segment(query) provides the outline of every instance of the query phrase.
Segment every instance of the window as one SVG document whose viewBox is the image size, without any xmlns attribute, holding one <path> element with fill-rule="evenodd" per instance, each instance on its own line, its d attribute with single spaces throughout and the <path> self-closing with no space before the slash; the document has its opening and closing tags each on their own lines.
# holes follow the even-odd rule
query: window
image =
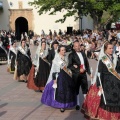
<svg viewBox="0 0 120 120">
<path fill-rule="evenodd" d="M 3 3 L 4 2 L 0 1 L 0 10 L 3 10 Z"/>
<path fill-rule="evenodd" d="M 3 8 L 3 4 L 1 0 L 0 3 L 0 7 Z"/>
</svg>

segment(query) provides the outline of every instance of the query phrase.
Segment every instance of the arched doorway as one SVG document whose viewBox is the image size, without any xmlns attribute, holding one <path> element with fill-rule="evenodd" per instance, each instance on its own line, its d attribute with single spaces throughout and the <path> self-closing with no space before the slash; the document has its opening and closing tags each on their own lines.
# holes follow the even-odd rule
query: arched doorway
<svg viewBox="0 0 120 120">
<path fill-rule="evenodd" d="M 22 39 L 21 38 L 21 34 L 27 32 L 28 34 L 28 23 L 27 19 L 23 17 L 20 17 L 16 19 L 15 24 L 15 28 L 17 39 L 18 40 Z"/>
</svg>

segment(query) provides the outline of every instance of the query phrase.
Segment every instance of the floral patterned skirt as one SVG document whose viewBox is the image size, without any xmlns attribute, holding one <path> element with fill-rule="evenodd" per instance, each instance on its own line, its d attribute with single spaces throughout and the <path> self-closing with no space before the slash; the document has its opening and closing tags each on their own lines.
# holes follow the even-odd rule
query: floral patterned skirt
<svg viewBox="0 0 120 120">
<path fill-rule="evenodd" d="M 88 93 L 85 100 L 84 99 L 84 103 L 83 103 L 81 111 L 84 115 L 86 119 L 91 120 L 120 120 L 120 112 L 110 112 L 106 110 L 104 110 L 104 109 L 100 107 L 101 98 L 102 97 L 98 95 L 99 90 L 96 86 L 96 84 L 92 85 L 91 85 L 89 89 Z"/>
</svg>

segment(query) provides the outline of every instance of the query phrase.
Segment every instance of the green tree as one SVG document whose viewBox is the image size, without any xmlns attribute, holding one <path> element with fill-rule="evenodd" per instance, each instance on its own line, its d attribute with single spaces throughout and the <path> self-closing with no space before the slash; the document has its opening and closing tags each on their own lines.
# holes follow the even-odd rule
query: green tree
<svg viewBox="0 0 120 120">
<path fill-rule="evenodd" d="M 104 18 L 104 11 L 107 11 L 109 13 L 110 17 L 110 19 L 117 15 L 115 14 L 120 11 L 120 0 L 34 0 L 34 1 L 29 3 L 30 5 L 34 5 L 35 7 L 39 9 L 38 11 L 40 15 L 44 13 L 50 12 L 49 13 L 49 15 L 53 15 L 58 12 L 60 12 L 64 9 L 67 11 L 64 15 L 63 13 L 63 18 L 55 21 L 58 22 L 64 23 L 64 21 L 68 18 L 66 17 L 75 16 L 75 20 L 80 19 L 81 15 L 83 15 L 87 16 L 88 14 L 93 18 L 94 24 L 94 28 L 96 29 L 100 29 L 102 25 L 101 25 L 105 19 Z M 76 15 L 77 13 L 77 17 Z"/>
</svg>

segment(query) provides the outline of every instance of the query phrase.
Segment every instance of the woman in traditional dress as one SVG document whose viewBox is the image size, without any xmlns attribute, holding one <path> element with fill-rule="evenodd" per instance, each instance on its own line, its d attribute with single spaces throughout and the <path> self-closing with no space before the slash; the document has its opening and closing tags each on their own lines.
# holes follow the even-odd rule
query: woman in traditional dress
<svg viewBox="0 0 120 120">
<path fill-rule="evenodd" d="M 18 80 L 23 82 L 27 82 L 27 78 L 31 68 L 32 63 L 31 60 L 31 55 L 29 47 L 26 45 L 26 40 L 24 39 L 21 40 L 21 45 L 18 47 L 17 52 L 17 74 Z"/>
<path fill-rule="evenodd" d="M 100 53 L 99 57 L 98 66 L 95 75 L 94 79 L 93 84 L 90 88 L 83 105 L 82 110 L 87 118 L 88 119 L 93 120 L 91 119 L 106 120 L 120 120 L 120 77 L 118 73 L 120 73 L 120 60 L 113 52 L 113 46 L 110 42 L 106 42 L 103 46 Z"/>
<path fill-rule="evenodd" d="M 41 46 L 39 50 L 39 51 L 36 52 L 35 59 L 36 59 L 33 63 L 35 66 L 35 76 L 34 81 L 36 86 L 39 87 L 39 90 L 43 91 L 49 76 L 50 70 L 50 65 L 47 59 L 48 53 L 48 48 L 46 46 L 46 42 L 44 41 L 41 42 Z"/>
<path fill-rule="evenodd" d="M 16 42 L 13 42 L 11 46 L 10 47 L 8 55 L 8 65 L 9 71 L 10 73 L 14 73 L 15 69 L 16 62 L 17 52 Z"/>
<path fill-rule="evenodd" d="M 1 39 L 1 36 L 0 39 L 0 64 L 6 64 L 7 62 L 7 51 L 3 45 L 3 43 Z"/>
<path fill-rule="evenodd" d="M 35 57 L 33 61 L 33 66 L 32 66 L 28 80 L 27 88 L 28 87 L 30 89 L 34 89 L 34 90 L 42 92 L 43 91 L 49 76 L 50 70 L 50 64 L 47 59 L 48 53 L 48 48 L 45 41 L 42 41 L 39 45 L 36 51 Z"/>
<path fill-rule="evenodd" d="M 75 88 L 74 88 L 75 86 L 73 81 L 71 77 L 71 71 L 67 69 L 68 59 L 69 58 L 65 55 L 66 51 L 65 47 L 63 46 L 59 46 L 58 50 L 58 54 L 56 54 L 54 59 L 53 62 L 50 74 L 44 91 L 42 96 L 41 101 L 42 103 L 52 107 L 59 108 L 60 108 L 61 112 L 64 112 L 66 108 L 70 108 L 75 106 L 76 104 L 76 99 Z"/>
</svg>

